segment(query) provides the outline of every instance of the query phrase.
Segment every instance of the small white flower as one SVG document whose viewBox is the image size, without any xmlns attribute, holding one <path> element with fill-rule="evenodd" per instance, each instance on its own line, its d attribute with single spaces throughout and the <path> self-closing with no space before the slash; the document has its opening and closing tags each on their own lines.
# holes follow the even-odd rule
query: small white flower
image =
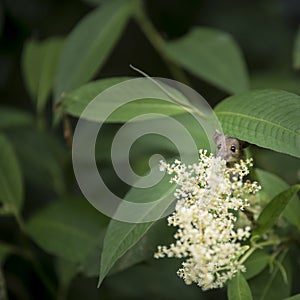
<svg viewBox="0 0 300 300">
<path fill-rule="evenodd" d="M 162 161 L 160 169 L 174 175 L 172 181 L 179 185 L 174 195 L 178 199 L 174 213 L 168 219 L 168 224 L 178 228 L 174 237 L 177 241 L 168 247 L 164 246 L 158 246 L 155 258 L 168 257 L 186 258 L 177 274 L 188 284 L 195 283 L 204 290 L 216 288 L 220 288 L 240 270 L 245 271 L 245 267 L 239 263 L 239 259 L 247 249 L 240 243 L 250 237 L 251 231 L 250 226 L 236 228 L 237 219 L 235 212 L 241 211 L 249 204 L 246 196 L 257 192 L 261 187 L 255 182 L 243 182 L 243 178 L 249 173 L 248 167 L 252 165 L 251 160 L 242 161 L 233 168 L 227 168 L 225 161 L 211 155 L 207 156 L 207 151 L 200 150 L 200 156 L 199 163 L 187 166 L 176 159 L 172 166 Z"/>
</svg>

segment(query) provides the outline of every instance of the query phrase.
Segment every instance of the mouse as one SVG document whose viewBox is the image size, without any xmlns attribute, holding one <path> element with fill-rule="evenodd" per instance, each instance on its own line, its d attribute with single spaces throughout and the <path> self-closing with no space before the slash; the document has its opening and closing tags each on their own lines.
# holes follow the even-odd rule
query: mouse
<svg viewBox="0 0 300 300">
<path fill-rule="evenodd" d="M 213 139 L 217 147 L 216 146 L 216 151 L 215 156 L 227 161 L 227 166 L 230 167 L 234 165 L 234 163 L 238 162 L 242 159 L 245 159 L 245 155 L 244 150 L 249 144 L 236 138 L 224 135 L 218 130 L 216 130 L 215 135 L 214 133 Z"/>
</svg>

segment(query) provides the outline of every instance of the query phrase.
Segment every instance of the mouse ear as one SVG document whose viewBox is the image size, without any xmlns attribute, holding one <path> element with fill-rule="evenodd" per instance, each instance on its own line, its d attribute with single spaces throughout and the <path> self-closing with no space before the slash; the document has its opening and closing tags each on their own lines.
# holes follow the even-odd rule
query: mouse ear
<svg viewBox="0 0 300 300">
<path fill-rule="evenodd" d="M 239 140 L 239 142 L 242 148 L 243 149 L 249 146 L 250 144 L 248 142 L 242 141 Z"/>
<path fill-rule="evenodd" d="M 216 143 L 219 137 L 222 135 L 220 131 L 216 129 L 216 130 L 213 136 L 213 141 Z"/>
</svg>

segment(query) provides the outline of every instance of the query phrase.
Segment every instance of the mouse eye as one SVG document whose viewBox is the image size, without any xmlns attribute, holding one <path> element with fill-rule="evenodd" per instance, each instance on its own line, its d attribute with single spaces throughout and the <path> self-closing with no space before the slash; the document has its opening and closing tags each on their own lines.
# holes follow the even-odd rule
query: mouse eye
<svg viewBox="0 0 300 300">
<path fill-rule="evenodd" d="M 218 144 L 217 147 L 219 151 L 221 148 L 221 144 Z"/>
<path fill-rule="evenodd" d="M 235 146 L 231 146 L 230 151 L 231 149 L 231 152 L 235 153 L 236 151 L 236 147 Z"/>
</svg>

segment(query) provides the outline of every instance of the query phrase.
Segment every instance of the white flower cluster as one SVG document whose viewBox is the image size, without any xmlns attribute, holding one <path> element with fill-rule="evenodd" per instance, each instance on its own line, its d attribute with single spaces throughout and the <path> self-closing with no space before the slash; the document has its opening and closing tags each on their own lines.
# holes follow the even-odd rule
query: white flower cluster
<svg viewBox="0 0 300 300">
<path fill-rule="evenodd" d="M 155 254 L 155 258 L 166 257 L 174 257 L 186 259 L 178 271 L 178 275 L 183 278 L 186 284 L 196 283 L 204 290 L 222 287 L 227 280 L 231 279 L 238 270 L 245 271 L 245 267 L 238 261 L 248 248 L 248 246 L 244 246 L 240 243 L 250 237 L 250 227 L 239 228 L 235 226 L 239 212 L 249 205 L 247 196 L 258 191 L 260 187 L 257 183 L 243 180 L 249 172 L 248 167 L 252 165 L 251 160 L 241 161 L 232 168 L 226 168 L 226 161 L 212 155 L 207 156 L 207 151 L 200 150 L 200 156 L 199 163 L 191 165 L 186 165 L 177 160 L 171 165 L 161 161 L 161 170 L 174 175 L 171 181 L 176 183 L 179 187 L 174 194 L 178 200 L 174 212 L 168 219 L 168 224 L 178 228 L 175 236 L 176 242 L 168 246 L 158 246 L 158 250 Z"/>
</svg>

